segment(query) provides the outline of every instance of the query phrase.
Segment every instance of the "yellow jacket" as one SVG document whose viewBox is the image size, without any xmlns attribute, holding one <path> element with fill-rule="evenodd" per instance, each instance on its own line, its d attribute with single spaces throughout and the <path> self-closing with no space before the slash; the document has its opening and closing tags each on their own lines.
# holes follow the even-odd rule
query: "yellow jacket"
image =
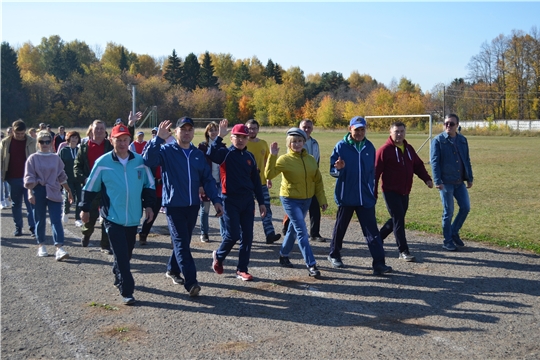
<svg viewBox="0 0 540 360">
<path fill-rule="evenodd" d="M 301 153 L 296 153 L 290 149 L 287 154 L 283 155 L 278 158 L 277 155 L 270 155 L 265 170 L 265 175 L 267 179 L 272 179 L 282 172 L 282 178 L 280 192 L 280 196 L 296 199 L 305 199 L 312 198 L 315 194 L 320 205 L 327 205 L 322 178 L 316 161 L 313 156 L 309 155 L 304 148 Z"/>
</svg>

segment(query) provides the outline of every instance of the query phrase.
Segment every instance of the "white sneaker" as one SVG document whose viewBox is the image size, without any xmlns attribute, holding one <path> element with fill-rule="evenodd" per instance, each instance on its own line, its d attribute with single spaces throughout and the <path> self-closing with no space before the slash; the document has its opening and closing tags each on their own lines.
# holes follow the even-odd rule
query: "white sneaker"
<svg viewBox="0 0 540 360">
<path fill-rule="evenodd" d="M 83 226 L 83 222 L 80 220 L 76 220 L 75 222 L 75 226 L 77 227 L 81 227 Z"/>
<path fill-rule="evenodd" d="M 9 201 L 10 200 L 4 200 L 1 202 L 0 209 L 9 208 L 11 205 Z"/>
<path fill-rule="evenodd" d="M 38 254 L 36 254 L 40 257 L 47 257 L 48 255 L 46 248 L 43 244 L 42 246 L 40 246 L 38 250 Z"/>
<path fill-rule="evenodd" d="M 69 219 L 67 214 L 63 214 L 62 219 L 62 223 L 67 223 Z"/>
<path fill-rule="evenodd" d="M 56 255 L 56 261 L 60 261 L 68 258 L 69 256 L 69 254 L 61 247 L 59 248 L 58 248 L 55 255 Z"/>
</svg>

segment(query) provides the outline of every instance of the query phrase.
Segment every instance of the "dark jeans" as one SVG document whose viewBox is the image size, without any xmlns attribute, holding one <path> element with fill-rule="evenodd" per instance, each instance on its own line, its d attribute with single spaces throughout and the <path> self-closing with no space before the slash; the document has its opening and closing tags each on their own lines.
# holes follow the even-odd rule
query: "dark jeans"
<svg viewBox="0 0 540 360">
<path fill-rule="evenodd" d="M 74 204 L 76 208 L 75 213 L 75 218 L 76 220 L 80 220 L 80 211 L 79 203 L 81 200 L 81 194 L 82 186 L 79 182 L 75 181 L 68 181 L 67 184 L 69 187 L 72 193 L 73 199 L 73 204 L 70 204 L 66 193 L 64 204 L 64 214 L 68 214 L 70 213 L 71 205 L 73 205 Z"/>
<path fill-rule="evenodd" d="M 369 250 L 373 259 L 372 266 L 375 268 L 385 264 L 385 255 L 376 220 L 375 211 L 375 206 L 368 208 L 360 206 L 339 206 L 337 212 L 336 221 L 330 245 L 330 257 L 341 259 L 341 251 L 343 243 L 343 239 L 353 215 L 356 212 L 363 233 L 368 245 Z"/>
<path fill-rule="evenodd" d="M 130 262 L 135 244 L 137 231 L 137 226 L 125 227 L 106 220 L 104 220 L 103 224 L 110 241 L 110 246 L 114 256 L 113 269 L 113 273 L 115 276 L 115 284 L 123 297 L 130 297 L 133 295 L 135 283 L 130 270 Z"/>
<path fill-rule="evenodd" d="M 226 258 L 238 240 L 240 240 L 238 265 L 237 270 L 243 272 L 247 272 L 250 259 L 250 255 L 253 238 L 254 217 L 255 205 L 252 196 L 235 196 L 233 197 L 222 195 L 224 213 L 222 217 L 223 223 L 222 235 L 223 239 L 217 251 L 217 259 L 221 262 Z"/>
<path fill-rule="evenodd" d="M 391 217 L 380 230 L 381 239 L 383 240 L 393 232 L 395 237 L 396 243 L 400 252 L 404 252 L 409 250 L 407 243 L 405 231 L 405 218 L 409 203 L 409 195 L 403 195 L 393 192 L 385 192 L 383 193 L 388 211 Z"/>
<path fill-rule="evenodd" d="M 140 234 L 144 235 L 148 235 L 156 219 L 160 212 L 162 202 L 162 197 L 156 198 L 156 202 L 154 204 L 153 211 L 154 215 L 150 223 L 145 220 L 144 221 L 141 229 Z"/>
<path fill-rule="evenodd" d="M 27 216 L 28 224 L 30 229 L 35 229 L 35 223 L 33 213 L 33 205 L 29 203 L 28 196 L 28 190 L 24 186 L 22 177 L 16 179 L 12 178 L 6 180 L 10 186 L 11 190 L 12 210 L 13 219 L 15 224 L 16 231 L 22 231 L 23 225 L 22 209 L 22 205 L 23 199 L 26 206 L 27 212 Z"/>
<path fill-rule="evenodd" d="M 99 217 L 99 207 L 101 199 L 100 195 L 97 195 L 92 202 L 89 214 L 89 222 L 82 225 L 82 232 L 83 236 L 89 239 L 94 232 L 95 224 Z M 109 239 L 106 232 L 104 225 L 102 223 L 101 228 L 101 236 L 100 245 L 102 249 L 110 249 Z"/>
<path fill-rule="evenodd" d="M 195 263 L 191 253 L 190 246 L 192 234 L 196 223 L 200 204 L 186 207 L 166 207 L 166 214 L 170 233 L 173 245 L 173 251 L 168 263 L 167 270 L 175 274 L 183 273 L 185 280 L 184 288 L 189 291 L 197 282 L 197 275 Z"/>
<path fill-rule="evenodd" d="M 314 195 L 311 200 L 310 209 L 309 207 L 310 226 L 309 233 L 311 238 L 317 237 L 321 237 L 320 232 L 320 228 L 321 214 L 320 205 L 317 199 Z M 287 215 L 285 215 L 283 225 L 284 230 L 288 229 L 290 221 Z"/>
</svg>

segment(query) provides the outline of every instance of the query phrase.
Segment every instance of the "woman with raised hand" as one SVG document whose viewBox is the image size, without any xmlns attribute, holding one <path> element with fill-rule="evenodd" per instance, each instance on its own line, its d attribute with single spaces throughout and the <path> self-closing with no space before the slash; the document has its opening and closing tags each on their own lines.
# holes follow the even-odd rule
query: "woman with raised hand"
<svg viewBox="0 0 540 360">
<path fill-rule="evenodd" d="M 287 136 L 286 140 L 288 152 L 278 158 L 279 148 L 276 142 L 272 143 L 270 149 L 271 155 L 266 165 L 265 174 L 268 179 L 272 179 L 281 173 L 282 177 L 280 192 L 280 200 L 287 215 L 290 219 L 290 223 L 280 250 L 280 265 L 284 267 L 294 267 L 289 259 L 289 255 L 294 245 L 295 240 L 298 239 L 298 244 L 308 268 L 309 275 L 318 278 L 320 274 L 309 241 L 309 235 L 305 221 L 305 217 L 309 209 L 312 197 L 315 195 L 323 211 L 328 207 L 321 175 L 316 160 L 303 148 L 307 137 L 306 133 L 301 129 L 293 127 L 287 131 Z"/>
<path fill-rule="evenodd" d="M 28 190 L 28 195 L 30 203 L 34 205 L 34 216 L 36 224 L 35 233 L 38 245 L 38 256 L 45 257 L 48 255 L 45 245 L 45 233 L 47 209 L 48 209 L 52 228 L 53 240 L 56 247 L 56 261 L 62 261 L 70 256 L 63 248 L 64 240 L 64 231 L 62 223 L 62 188 L 64 188 L 68 195 L 69 202 L 73 203 L 73 197 L 70 189 L 67 183 L 67 176 L 64 170 L 64 164 L 58 155 L 52 151 L 53 147 L 51 134 L 47 130 L 42 130 L 37 135 L 37 152 L 29 156 L 25 164 L 24 185 Z"/>
</svg>

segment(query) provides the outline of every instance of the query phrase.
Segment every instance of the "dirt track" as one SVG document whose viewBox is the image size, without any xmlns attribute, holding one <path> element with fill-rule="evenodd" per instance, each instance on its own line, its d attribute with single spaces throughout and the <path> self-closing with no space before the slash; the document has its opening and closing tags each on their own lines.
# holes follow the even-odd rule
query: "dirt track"
<svg viewBox="0 0 540 360">
<path fill-rule="evenodd" d="M 1 277 L 2 281 L 1 317 L 2 341 L 2 359 L 48 358 L 126 359 L 219 358 L 251 359 L 255 358 L 340 359 L 539 359 L 540 352 L 540 256 L 468 242 L 463 251 L 452 253 L 441 250 L 442 240 L 438 237 L 419 233 L 407 232 L 411 251 L 417 258 L 417 263 L 406 263 L 398 259 L 396 246 L 390 237 L 385 246 L 388 264 L 394 268 L 394 273 L 384 277 L 372 276 L 370 268 L 371 259 L 357 223 L 352 223 L 345 239 L 343 258 L 346 269 L 332 269 L 327 260 L 328 242 L 311 244 L 324 278 L 317 280 L 308 277 L 297 247 L 290 258 L 296 268 L 286 270 L 278 265 L 279 245 L 265 245 L 260 220 L 255 223 L 255 238 L 249 270 L 256 280 L 244 283 L 233 276 L 237 258 L 236 247 L 225 262 L 225 273 L 220 276 L 211 271 L 211 253 L 217 246 L 217 219 L 211 218 L 211 243 L 200 243 L 196 227 L 192 245 L 202 291 L 199 298 L 190 298 L 182 286 L 175 285 L 164 276 L 170 251 L 164 216 L 160 215 L 153 229 L 161 235 L 149 236 L 149 247 L 136 247 L 132 263 L 138 303 L 132 307 L 122 305 L 116 288 L 112 287 L 111 257 L 100 253 L 97 233 L 93 235 L 93 247 L 83 249 L 79 244 L 80 229 L 73 226 L 73 217 L 66 227 L 66 249 L 72 257 L 66 262 L 55 262 L 54 257 L 38 258 L 34 239 L 28 235 L 16 238 L 11 235 L 14 229 L 10 210 L 4 209 L 2 213 Z M 324 219 L 321 233 L 329 238 L 333 225 L 333 219 Z M 283 212 L 280 207 L 273 206 L 276 230 Z M 48 225 L 48 251 L 53 252 L 51 233 Z"/>
</svg>

